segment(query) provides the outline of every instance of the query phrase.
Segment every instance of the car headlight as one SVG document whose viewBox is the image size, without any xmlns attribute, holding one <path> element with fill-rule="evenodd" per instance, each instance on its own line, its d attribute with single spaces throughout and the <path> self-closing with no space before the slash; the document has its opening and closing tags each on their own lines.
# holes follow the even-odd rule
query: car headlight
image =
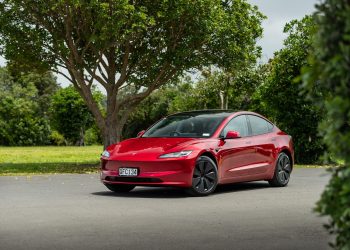
<svg viewBox="0 0 350 250">
<path fill-rule="evenodd" d="M 102 151 L 104 152 L 100 155 L 106 158 L 109 158 L 110 157 L 110 153 L 106 150 L 104 151 Z"/>
<path fill-rule="evenodd" d="M 160 156 L 159 158 L 175 158 L 184 157 L 190 155 L 192 151 L 186 150 L 187 151 L 182 151 L 176 152 L 165 154 Z"/>
</svg>

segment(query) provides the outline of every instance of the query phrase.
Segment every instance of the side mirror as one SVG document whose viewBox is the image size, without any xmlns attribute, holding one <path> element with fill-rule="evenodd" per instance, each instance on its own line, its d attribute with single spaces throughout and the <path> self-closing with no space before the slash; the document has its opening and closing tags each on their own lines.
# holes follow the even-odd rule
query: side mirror
<svg viewBox="0 0 350 250">
<path fill-rule="evenodd" d="M 225 139 L 233 139 L 240 138 L 240 135 L 238 131 L 228 131 L 225 137 Z"/>
<path fill-rule="evenodd" d="M 137 138 L 141 137 L 141 136 L 147 131 L 143 130 L 141 131 L 137 134 Z"/>
</svg>

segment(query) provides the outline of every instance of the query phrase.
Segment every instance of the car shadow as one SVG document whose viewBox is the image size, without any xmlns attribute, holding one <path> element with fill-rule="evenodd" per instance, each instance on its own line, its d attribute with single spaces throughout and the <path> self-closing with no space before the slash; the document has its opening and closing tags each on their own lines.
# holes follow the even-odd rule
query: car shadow
<svg viewBox="0 0 350 250">
<path fill-rule="evenodd" d="M 171 187 L 137 187 L 130 192 L 126 193 L 115 193 L 107 190 L 105 191 L 95 192 L 91 193 L 92 195 L 110 197 L 138 198 L 154 198 L 165 199 L 188 198 L 205 198 L 213 196 L 221 195 L 227 193 L 241 192 L 253 190 L 258 189 L 263 189 L 270 188 L 270 185 L 266 182 L 249 182 L 245 183 L 240 183 L 220 185 L 216 188 L 215 192 L 209 196 L 201 197 L 194 197 L 188 194 L 184 189 Z"/>
</svg>

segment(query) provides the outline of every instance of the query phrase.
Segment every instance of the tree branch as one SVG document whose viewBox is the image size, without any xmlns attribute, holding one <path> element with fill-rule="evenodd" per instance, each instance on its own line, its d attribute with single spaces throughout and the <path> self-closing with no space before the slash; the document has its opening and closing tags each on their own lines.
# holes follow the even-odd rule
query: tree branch
<svg viewBox="0 0 350 250">
<path fill-rule="evenodd" d="M 136 105 L 145 98 L 149 95 L 157 88 L 164 84 L 168 81 L 177 73 L 177 69 L 173 68 L 168 73 L 167 70 L 169 70 L 170 64 L 165 64 L 162 69 L 155 79 L 146 90 L 141 93 L 128 95 L 122 100 L 117 104 L 119 110 L 121 106 L 122 107 L 127 104 L 130 106 Z"/>
<path fill-rule="evenodd" d="M 52 71 L 63 76 L 64 77 L 70 82 L 73 83 L 73 79 L 72 79 L 68 76 L 60 71 L 55 69 L 52 69 Z"/>
<path fill-rule="evenodd" d="M 123 58 L 122 66 L 120 72 L 120 76 L 116 84 L 117 88 L 123 84 L 126 80 L 128 75 L 127 72 L 128 65 L 130 52 L 130 44 L 128 40 L 125 47 L 125 52 Z"/>
</svg>

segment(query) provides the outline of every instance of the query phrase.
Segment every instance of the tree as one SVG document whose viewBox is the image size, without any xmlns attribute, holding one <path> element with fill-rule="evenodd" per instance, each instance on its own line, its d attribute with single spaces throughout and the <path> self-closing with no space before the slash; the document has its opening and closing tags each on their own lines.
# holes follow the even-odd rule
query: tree
<svg viewBox="0 0 350 250">
<path fill-rule="evenodd" d="M 307 16 L 300 20 L 295 20 L 287 24 L 284 31 L 288 33 L 288 37 L 284 42 L 284 48 L 277 52 L 270 63 L 270 72 L 264 84 L 259 89 L 262 105 L 265 109 L 263 113 L 275 121 L 278 126 L 289 134 L 292 135 L 295 147 L 295 157 L 297 162 L 302 163 L 313 163 L 319 160 L 319 157 L 323 155 L 324 150 L 324 146 L 318 132 L 318 123 L 322 120 L 323 115 L 320 109 L 306 98 L 306 93 L 300 93 L 301 86 L 301 82 L 295 79 L 301 74 L 301 68 L 307 64 L 307 59 L 312 47 L 313 36 L 316 27 L 312 16 Z"/>
<path fill-rule="evenodd" d="M 254 65 L 252 64 L 239 69 L 226 71 L 203 71 L 204 78 L 197 83 L 195 91 L 199 93 L 198 100 L 202 96 L 204 96 L 203 101 L 207 103 L 203 108 L 216 108 L 238 110 L 244 110 L 251 109 L 253 95 L 264 79 L 265 73 L 263 65 Z"/>
<path fill-rule="evenodd" d="M 331 233 L 336 234 L 336 241 L 334 247 L 337 249 L 350 249 L 350 122 L 350 62 L 349 58 L 350 52 L 350 2 L 346 0 L 326 0 L 317 6 L 317 10 L 315 17 L 318 26 L 318 30 L 314 44 L 314 50 L 310 58 L 310 67 L 304 69 L 303 79 L 305 87 L 316 104 L 325 110 L 326 116 L 319 128 L 324 138 L 324 140 L 332 156 L 342 162 L 342 167 L 332 170 L 333 174 L 317 205 L 317 211 L 323 215 L 331 216 L 330 224 L 327 227 Z"/>
<path fill-rule="evenodd" d="M 215 97 L 211 88 L 209 88 L 213 85 L 209 85 L 209 82 L 204 83 L 203 81 L 195 82 L 191 81 L 193 80 L 188 77 L 181 80 L 177 85 L 172 87 L 173 91 L 173 97 L 172 101 L 168 104 L 168 113 L 173 113 L 185 111 L 196 110 L 204 109 L 217 108 L 217 101 Z"/>
<path fill-rule="evenodd" d="M 49 143 L 50 128 L 48 120 L 44 117 L 39 116 L 40 107 L 37 101 L 39 97 L 38 91 L 32 82 L 26 82 L 23 85 L 15 81 L 6 68 L 0 68 L 0 145 L 14 146 L 19 145 L 41 145 Z"/>
<path fill-rule="evenodd" d="M 43 117 L 47 117 L 49 109 L 52 96 L 59 88 L 56 79 L 52 73 L 48 72 L 40 73 L 34 72 L 30 72 L 21 73 L 17 79 L 18 83 L 25 87 L 25 86 L 29 84 L 33 84 L 37 90 L 37 97 L 36 101 L 38 104 L 38 111 L 37 115 Z M 14 74 L 10 71 L 12 75 Z"/>
<path fill-rule="evenodd" d="M 84 137 L 86 130 L 93 126 L 94 122 L 92 115 L 81 97 L 77 91 L 72 86 L 68 86 L 70 87 L 63 88 L 56 92 L 52 98 L 51 105 L 51 122 L 54 128 L 68 140 L 69 144 L 80 145 L 78 146 L 84 145 Z"/>
<path fill-rule="evenodd" d="M 256 7 L 252 7 L 244 0 L 198 0 L 194 1 L 182 0 L 165 0 L 129 1 L 123 0 L 101 1 L 66 0 L 62 1 L 50 0 L 46 1 L 30 0 L 2 0 L 0 4 L 0 33 L 2 37 L 1 44 L 3 56 L 17 65 L 30 65 L 38 69 L 50 69 L 66 77 L 78 91 L 91 111 L 102 134 L 105 147 L 120 140 L 121 132 L 129 114 L 139 103 L 156 89 L 181 75 L 187 70 L 192 70 L 207 65 L 229 68 L 234 63 L 246 60 L 254 51 L 256 39 L 261 35 L 261 21 L 263 17 Z M 91 87 L 93 83 L 99 83 L 107 92 L 107 105 L 104 116 L 93 98 Z"/>
</svg>

